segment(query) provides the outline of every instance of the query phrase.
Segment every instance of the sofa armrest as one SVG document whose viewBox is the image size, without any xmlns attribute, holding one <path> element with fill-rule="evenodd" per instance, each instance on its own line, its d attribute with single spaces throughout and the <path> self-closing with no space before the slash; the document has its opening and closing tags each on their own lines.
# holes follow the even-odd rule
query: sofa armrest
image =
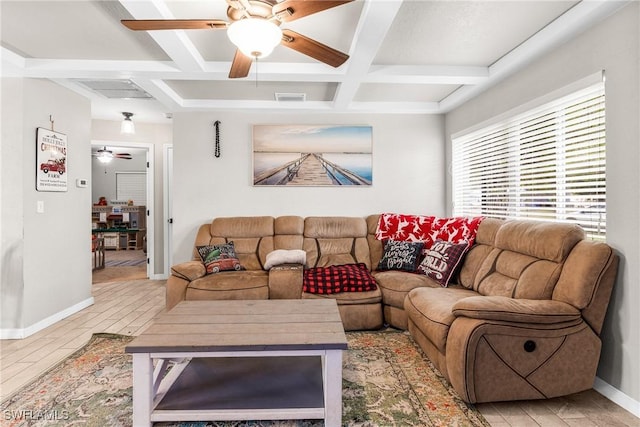
<svg viewBox="0 0 640 427">
<path fill-rule="evenodd" d="M 188 281 L 192 281 L 202 277 L 206 275 L 206 269 L 203 263 L 199 261 L 188 261 L 172 266 L 171 271 L 172 275 L 179 277 Z"/>
<path fill-rule="evenodd" d="M 270 299 L 300 299 L 302 295 L 303 276 L 304 266 L 300 264 L 281 264 L 270 269 L 268 282 Z"/>
<path fill-rule="evenodd" d="M 546 300 L 517 299 L 500 296 L 473 296 L 459 300 L 452 308 L 452 313 L 457 317 L 463 317 L 519 323 L 552 324 L 569 322 L 581 319 L 581 312 L 569 304 L 560 301 Z"/>
</svg>

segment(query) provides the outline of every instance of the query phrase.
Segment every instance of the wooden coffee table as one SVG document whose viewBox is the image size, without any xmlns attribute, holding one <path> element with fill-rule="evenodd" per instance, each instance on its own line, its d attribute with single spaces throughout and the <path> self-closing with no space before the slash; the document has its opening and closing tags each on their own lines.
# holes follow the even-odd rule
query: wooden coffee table
<svg viewBox="0 0 640 427">
<path fill-rule="evenodd" d="M 157 318 L 153 324 L 126 347 L 126 352 L 133 354 L 133 426 L 150 426 L 153 422 L 170 421 L 325 419 L 325 426 L 340 426 L 342 419 L 342 351 L 348 348 L 346 338 L 335 299 L 308 300 L 184 301 Z"/>
</svg>

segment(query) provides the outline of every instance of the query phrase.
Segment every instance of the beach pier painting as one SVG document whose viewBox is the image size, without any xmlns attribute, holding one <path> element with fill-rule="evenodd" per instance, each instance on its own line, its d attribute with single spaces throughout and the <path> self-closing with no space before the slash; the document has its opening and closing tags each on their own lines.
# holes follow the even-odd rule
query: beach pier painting
<svg viewBox="0 0 640 427">
<path fill-rule="evenodd" d="M 258 186 L 372 186 L 372 130 L 371 126 L 317 125 L 253 125 L 253 185 Z"/>
</svg>

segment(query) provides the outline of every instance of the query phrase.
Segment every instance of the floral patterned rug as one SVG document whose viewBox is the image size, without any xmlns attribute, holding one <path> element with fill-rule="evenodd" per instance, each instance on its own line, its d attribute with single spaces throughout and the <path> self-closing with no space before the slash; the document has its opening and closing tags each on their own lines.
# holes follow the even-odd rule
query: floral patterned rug
<svg viewBox="0 0 640 427">
<path fill-rule="evenodd" d="M 390 329 L 377 332 L 347 332 L 349 347 L 343 358 L 343 426 L 490 426 L 475 408 L 462 401 L 440 373 L 434 367 L 407 333 Z M 108 334 L 95 334 L 87 345 L 24 388 L 0 404 L 4 426 L 130 426 L 132 422 L 132 375 L 131 358 L 123 349 L 132 337 Z M 322 421 L 314 420 L 296 421 L 204 422 L 178 423 L 155 423 L 157 427 L 300 427 L 323 426 Z"/>
</svg>

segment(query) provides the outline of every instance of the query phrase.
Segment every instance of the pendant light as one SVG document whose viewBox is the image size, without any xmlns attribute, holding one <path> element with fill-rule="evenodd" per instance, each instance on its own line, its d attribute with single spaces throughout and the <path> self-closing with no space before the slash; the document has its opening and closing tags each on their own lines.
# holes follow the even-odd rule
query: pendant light
<svg viewBox="0 0 640 427">
<path fill-rule="evenodd" d="M 131 118 L 133 115 L 133 113 L 127 112 L 122 112 L 124 118 L 121 124 L 121 134 L 135 134 L 135 127 L 133 122 Z"/>
</svg>

